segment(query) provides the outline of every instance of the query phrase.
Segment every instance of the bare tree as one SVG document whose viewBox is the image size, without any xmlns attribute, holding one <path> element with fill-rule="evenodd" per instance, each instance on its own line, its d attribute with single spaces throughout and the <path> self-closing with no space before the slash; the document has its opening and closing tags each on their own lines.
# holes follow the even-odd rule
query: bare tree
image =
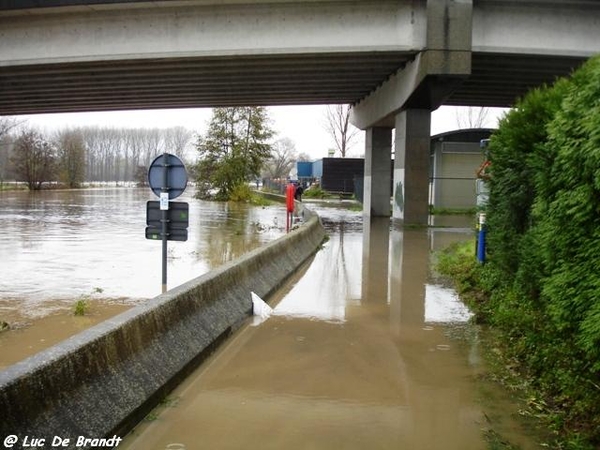
<svg viewBox="0 0 600 450">
<path fill-rule="evenodd" d="M 80 183 L 74 180 L 89 181 L 130 181 L 135 180 L 141 166 L 147 168 L 154 157 L 165 151 L 176 154 L 185 160 L 186 153 L 192 144 L 193 133 L 183 127 L 176 127 L 164 129 L 97 127 L 83 127 L 60 131 L 55 139 L 59 152 L 59 174 L 62 180 L 70 185 Z M 4 157 L 12 146 L 0 147 L 0 163 L 9 157 Z M 6 164 L 1 164 L 0 169 L 0 181 L 5 176 Z M 79 169 L 85 169 L 83 176 L 75 170 L 75 158 Z"/>
<path fill-rule="evenodd" d="M 303 161 L 301 162 L 307 161 L 305 162 L 310 162 L 312 158 L 311 159 L 310 155 L 304 152 L 300 152 L 297 157 L 297 161 Z"/>
<path fill-rule="evenodd" d="M 191 148 L 193 135 L 192 131 L 181 126 L 164 129 L 163 132 L 163 138 L 165 149 L 166 151 L 175 155 L 185 161 L 187 150 Z"/>
<path fill-rule="evenodd" d="M 30 190 L 37 190 L 41 189 L 43 183 L 51 180 L 54 174 L 56 159 L 56 151 L 55 146 L 44 138 L 40 132 L 32 129 L 23 130 L 15 142 L 15 152 L 13 156 L 13 162 L 16 173 L 20 178 L 27 183 Z"/>
<path fill-rule="evenodd" d="M 0 117 L 0 139 L 6 135 L 12 130 L 25 121 L 21 121 L 14 117 Z"/>
<path fill-rule="evenodd" d="M 14 142 L 10 134 L 6 134 L 0 137 L 0 192 L 3 188 L 4 180 L 10 179 L 11 173 L 11 156 L 13 152 Z"/>
<path fill-rule="evenodd" d="M 12 117 L 0 117 L 0 190 L 1 190 L 5 179 L 10 172 L 10 158 L 14 145 L 14 140 L 10 133 L 13 129 L 17 127 L 21 122 Z"/>
<path fill-rule="evenodd" d="M 326 112 L 326 119 L 325 128 L 332 138 L 335 144 L 337 150 L 340 154 L 342 158 L 346 157 L 347 152 L 351 146 L 353 141 L 358 134 L 359 130 L 350 124 L 349 120 L 350 112 L 350 105 L 328 105 Z"/>
<path fill-rule="evenodd" d="M 273 144 L 271 156 L 265 166 L 265 175 L 270 178 L 283 178 L 287 177 L 297 159 L 297 156 L 294 142 L 288 138 L 283 138 L 278 140 Z"/>
<path fill-rule="evenodd" d="M 461 107 L 456 109 L 456 121 L 459 129 L 464 129 L 481 128 L 485 126 L 487 122 L 490 110 L 486 107 Z"/>
<path fill-rule="evenodd" d="M 163 153 L 164 145 L 160 129 L 154 128 L 152 129 L 142 129 L 140 134 L 142 146 L 142 160 L 141 162 L 144 166 L 149 167 L 153 159 L 160 154 Z"/>
</svg>

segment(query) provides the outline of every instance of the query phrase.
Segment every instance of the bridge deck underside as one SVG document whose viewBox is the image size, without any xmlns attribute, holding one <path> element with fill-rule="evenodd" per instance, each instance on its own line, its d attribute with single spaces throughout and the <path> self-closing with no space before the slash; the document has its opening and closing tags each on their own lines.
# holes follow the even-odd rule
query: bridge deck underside
<svg viewBox="0 0 600 450">
<path fill-rule="evenodd" d="M 562 57 L 531 55 L 474 54 L 472 60 L 472 73 L 458 89 L 454 91 L 444 103 L 448 105 L 466 106 L 510 107 L 529 90 L 544 84 L 552 84 L 557 78 L 568 75 L 586 60 L 581 57 Z"/>
<path fill-rule="evenodd" d="M 238 105 L 265 105 L 350 103 L 366 95 L 413 56 L 400 52 L 369 53 L 278 56 L 214 57 L 210 58 L 177 58 L 146 60 L 113 61 L 0 68 L 0 115 L 18 113 L 185 107 L 208 107 Z"/>
<path fill-rule="evenodd" d="M 237 57 L 211 57 L 126 60 L 4 67 L 0 67 L 0 115 L 39 113 L 161 108 L 204 107 L 243 105 L 291 105 L 353 103 L 368 95 L 413 58 L 414 54 L 403 52 L 363 52 L 359 53 L 295 55 L 260 55 Z M 530 88 L 554 81 L 557 76 L 566 75 L 582 62 L 583 58 L 558 58 L 546 56 L 533 56 L 472 53 L 472 75 L 444 103 L 453 105 L 510 106 Z"/>
</svg>

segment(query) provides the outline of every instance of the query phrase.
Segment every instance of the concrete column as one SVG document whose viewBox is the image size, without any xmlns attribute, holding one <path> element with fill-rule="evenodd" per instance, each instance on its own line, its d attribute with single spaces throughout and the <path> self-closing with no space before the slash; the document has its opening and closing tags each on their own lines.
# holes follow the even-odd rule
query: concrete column
<svg viewBox="0 0 600 450">
<path fill-rule="evenodd" d="M 374 127 L 366 129 L 366 139 L 363 199 L 363 215 L 370 217 L 390 217 L 390 200 L 391 194 L 390 190 L 391 182 L 391 142 L 392 128 Z"/>
<path fill-rule="evenodd" d="M 430 127 L 431 115 L 429 110 L 423 109 L 409 109 L 401 112 L 396 116 L 396 132 L 394 173 L 393 218 L 395 222 L 410 225 L 426 225 L 428 220 L 429 194 L 430 136 Z"/>
</svg>

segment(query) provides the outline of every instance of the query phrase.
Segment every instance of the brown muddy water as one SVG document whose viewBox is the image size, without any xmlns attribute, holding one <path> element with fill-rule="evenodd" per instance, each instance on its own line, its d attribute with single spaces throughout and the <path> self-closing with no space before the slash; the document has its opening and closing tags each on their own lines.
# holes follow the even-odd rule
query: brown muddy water
<svg viewBox="0 0 600 450">
<path fill-rule="evenodd" d="M 0 332 L 0 369 L 52 345 L 81 330 L 161 293 L 161 243 L 145 239 L 146 200 L 157 200 L 148 188 L 101 188 L 95 189 L 32 192 L 0 192 L 0 321 L 10 323 L 12 330 Z M 282 235 L 285 231 L 285 210 L 282 206 L 258 207 L 196 200 L 192 198 L 193 188 L 176 200 L 189 202 L 190 225 L 187 242 L 170 242 L 168 249 L 168 288 L 179 285 Z M 74 303 L 84 298 L 90 307 L 84 317 L 73 317 Z"/>
<path fill-rule="evenodd" d="M 324 246 L 270 301 L 274 313 L 267 320 L 250 320 L 241 329 L 124 439 L 119 448 L 132 450 L 169 449 L 368 449 L 463 450 L 492 448 L 488 436 L 509 441 L 523 449 L 538 448 L 514 417 L 517 409 L 504 393 L 482 380 L 485 369 L 480 353 L 479 328 L 468 323 L 470 313 L 451 290 L 435 282 L 430 270 L 431 250 L 468 237 L 471 218 L 462 219 L 462 227 L 403 230 L 390 229 L 388 219 L 363 225 L 360 213 L 316 207 L 330 235 Z"/>
</svg>

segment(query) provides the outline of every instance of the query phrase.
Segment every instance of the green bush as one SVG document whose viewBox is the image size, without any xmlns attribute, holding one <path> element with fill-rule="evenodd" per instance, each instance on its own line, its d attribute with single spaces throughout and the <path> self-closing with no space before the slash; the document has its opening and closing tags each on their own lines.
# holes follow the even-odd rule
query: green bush
<svg viewBox="0 0 600 450">
<path fill-rule="evenodd" d="M 253 191 L 251 187 L 246 183 L 241 183 L 233 188 L 228 200 L 236 202 L 242 202 L 249 203 L 255 206 L 268 206 L 272 204 L 272 202 Z"/>
<path fill-rule="evenodd" d="M 82 316 L 86 315 L 89 310 L 89 297 L 85 296 L 83 296 L 80 298 L 74 303 L 73 308 L 73 314 L 76 316 Z"/>
<path fill-rule="evenodd" d="M 590 60 L 570 78 L 557 81 L 552 87 L 543 87 L 530 92 L 502 120 L 490 143 L 491 167 L 490 198 L 487 210 L 489 264 L 466 271 L 461 283 L 469 285 L 481 297 L 479 315 L 500 331 L 507 357 L 519 362 L 523 376 L 530 378 L 531 384 L 548 407 L 554 430 L 564 436 L 563 448 L 583 449 L 600 447 L 600 238 L 600 56 Z"/>
<path fill-rule="evenodd" d="M 313 198 L 322 199 L 328 197 L 329 195 L 328 193 L 318 186 L 314 186 L 304 191 L 303 196 L 303 197 L 308 198 Z"/>
<path fill-rule="evenodd" d="M 538 173 L 544 173 L 552 163 L 553 156 L 544 146 L 547 139 L 547 125 L 559 109 L 564 92 L 569 84 L 565 79 L 553 87 L 543 87 L 533 90 L 523 99 L 501 120 L 498 129 L 491 138 L 489 148 L 491 165 L 490 194 L 487 218 L 488 228 L 494 232 L 490 233 L 488 245 L 490 252 L 494 254 L 495 262 L 503 271 L 515 274 L 520 259 L 521 239 L 531 224 L 531 212 L 536 193 L 536 178 Z"/>
<path fill-rule="evenodd" d="M 233 187 L 229 195 L 229 200 L 236 202 L 249 202 L 253 195 L 253 193 L 250 187 L 247 183 L 240 183 Z"/>
</svg>

